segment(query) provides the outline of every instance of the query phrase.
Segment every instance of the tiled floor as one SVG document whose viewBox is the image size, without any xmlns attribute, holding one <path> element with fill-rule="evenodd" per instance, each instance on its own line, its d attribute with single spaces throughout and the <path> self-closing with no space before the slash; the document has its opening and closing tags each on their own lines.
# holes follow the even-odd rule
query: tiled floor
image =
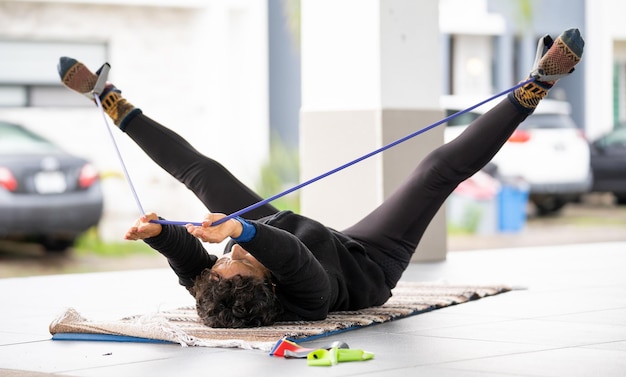
<svg viewBox="0 0 626 377">
<path fill-rule="evenodd" d="M 364 329 L 344 333 L 310 345 L 322 345 L 333 340 L 344 340 L 352 347 L 374 352 L 375 359 L 365 362 L 341 363 L 332 367 L 308 367 L 305 361 L 274 358 L 260 351 L 201 348 L 184 348 L 177 345 L 97 342 L 51 341 L 47 324 L 69 305 L 91 319 L 109 319 L 193 303 L 169 270 L 145 270 L 109 273 L 67 275 L 0 280 L 0 375 L 17 376 L 47 374 L 70 376 L 263 376 L 267 375 L 330 376 L 546 376 L 626 376 L 626 242 L 605 243 L 481 251 L 451 252 L 445 262 L 411 265 L 403 280 L 422 281 L 445 280 L 464 283 L 507 283 L 520 289 L 508 293 Z"/>
</svg>

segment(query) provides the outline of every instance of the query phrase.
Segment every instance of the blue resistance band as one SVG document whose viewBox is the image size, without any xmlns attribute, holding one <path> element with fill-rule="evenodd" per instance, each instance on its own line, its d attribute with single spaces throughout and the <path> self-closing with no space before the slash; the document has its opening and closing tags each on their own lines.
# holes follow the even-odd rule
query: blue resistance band
<svg viewBox="0 0 626 377">
<path fill-rule="evenodd" d="M 492 96 L 485 100 L 463 110 L 457 112 L 445 118 L 384 146 L 338 167 L 277 194 L 230 214 L 219 220 L 214 222 L 211 226 L 215 226 L 260 207 L 322 179 L 347 168 L 355 164 L 382 152 L 419 135 L 427 131 L 475 109 L 495 99 L 511 92 L 537 79 L 531 78 L 506 90 Z M 116 150 L 125 175 L 134 197 L 138 208 L 142 215 L 146 215 L 144 211 L 136 191 L 133 185 L 118 147 L 109 126 L 98 95 L 94 95 L 96 102 L 104 117 L 106 125 Z M 166 220 L 152 220 L 149 222 L 165 225 L 182 225 L 191 224 L 197 226 L 201 226 L 203 222 L 189 222 Z"/>
</svg>

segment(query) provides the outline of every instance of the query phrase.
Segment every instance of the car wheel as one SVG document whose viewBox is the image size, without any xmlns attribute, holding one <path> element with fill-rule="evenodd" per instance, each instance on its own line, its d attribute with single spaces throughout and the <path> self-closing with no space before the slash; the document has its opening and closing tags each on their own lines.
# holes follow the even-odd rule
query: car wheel
<svg viewBox="0 0 626 377">
<path fill-rule="evenodd" d="M 62 238 L 64 239 L 54 238 L 47 238 L 41 241 L 41 245 L 45 248 L 46 252 L 53 253 L 60 253 L 64 252 L 74 244 L 75 240 L 73 239 L 68 239 Z"/>
<path fill-rule="evenodd" d="M 622 205 L 626 205 L 626 193 L 614 193 L 614 195 L 616 198 L 616 200 L 617 204 Z"/>
<path fill-rule="evenodd" d="M 533 199 L 533 203 L 534 203 L 537 210 L 537 214 L 540 216 L 545 216 L 557 213 L 559 211 L 567 204 L 567 201 L 562 198 L 555 196 L 546 196 L 539 199 Z"/>
</svg>

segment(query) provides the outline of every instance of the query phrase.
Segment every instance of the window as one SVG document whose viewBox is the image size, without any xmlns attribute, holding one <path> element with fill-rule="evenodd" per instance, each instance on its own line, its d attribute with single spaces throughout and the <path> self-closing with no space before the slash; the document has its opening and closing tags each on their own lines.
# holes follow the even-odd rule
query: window
<svg viewBox="0 0 626 377">
<path fill-rule="evenodd" d="M 0 107 L 87 106 L 91 105 L 63 87 L 60 81 L 56 66 L 61 56 L 68 56 L 78 58 L 90 67 L 98 67 L 106 61 L 107 53 L 107 47 L 105 43 L 83 43 L 0 40 Z"/>
<path fill-rule="evenodd" d="M 626 120 L 626 90 L 624 87 L 626 84 L 626 62 L 617 61 L 614 63 L 613 78 L 613 118 L 614 124 L 624 123 Z"/>
</svg>

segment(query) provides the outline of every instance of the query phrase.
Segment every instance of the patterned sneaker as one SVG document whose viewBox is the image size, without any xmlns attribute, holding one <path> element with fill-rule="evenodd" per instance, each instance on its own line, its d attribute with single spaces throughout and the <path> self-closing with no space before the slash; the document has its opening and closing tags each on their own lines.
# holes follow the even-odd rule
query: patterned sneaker
<svg viewBox="0 0 626 377">
<path fill-rule="evenodd" d="M 563 32 L 554 43 L 547 47 L 549 48 L 538 61 L 536 69 L 531 72 L 531 77 L 535 77 L 539 81 L 552 86 L 558 79 L 568 75 L 574 71 L 574 67 L 581 59 L 584 47 L 584 41 L 578 29 L 570 29 Z"/>
<path fill-rule="evenodd" d="M 570 29 L 565 31 L 553 42 L 549 36 L 544 37 L 539 43 L 535 67 L 528 78 L 535 78 L 536 80 L 529 83 L 509 94 L 509 98 L 524 111 L 532 112 L 538 104 L 547 94 L 549 89 L 555 84 L 557 80 L 568 75 L 574 71 L 574 67 L 581 59 L 584 47 L 584 41 L 578 29 Z"/>
<path fill-rule="evenodd" d="M 94 100 L 92 92 L 98 79 L 98 75 L 93 73 L 82 63 L 72 58 L 66 57 L 61 57 L 57 68 L 62 82 L 68 88 L 85 96 L 91 100 Z M 131 114 L 136 114 L 141 111 L 121 96 L 121 91 L 108 82 L 103 92 L 99 97 L 105 112 L 112 120 L 116 126 L 120 127 L 125 119 Z"/>
<path fill-rule="evenodd" d="M 63 84 L 70 89 L 83 95 L 92 100 L 93 100 L 93 96 L 91 92 L 95 86 L 98 78 L 98 76 L 90 71 L 85 65 L 72 58 L 66 57 L 61 57 L 57 68 Z"/>
</svg>

